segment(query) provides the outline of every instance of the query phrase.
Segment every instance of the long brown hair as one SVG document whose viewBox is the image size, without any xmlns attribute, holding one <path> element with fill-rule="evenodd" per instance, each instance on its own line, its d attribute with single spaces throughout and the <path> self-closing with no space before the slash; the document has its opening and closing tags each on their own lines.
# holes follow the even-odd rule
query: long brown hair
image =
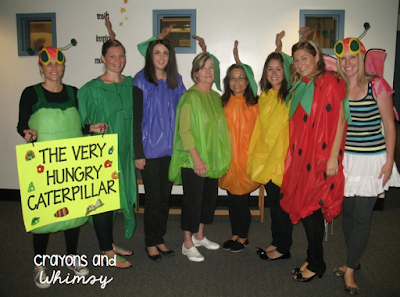
<svg viewBox="0 0 400 297">
<path fill-rule="evenodd" d="M 293 58 L 295 52 L 299 50 L 304 50 L 310 54 L 315 57 L 318 55 L 319 56 L 319 60 L 316 68 L 312 74 L 313 74 L 314 78 L 318 78 L 320 76 L 325 73 L 326 70 L 324 61 L 322 53 L 322 51 L 318 45 L 312 41 L 306 40 L 308 41 L 303 42 L 299 42 L 293 45 L 292 48 L 292 56 Z M 293 63 L 292 62 L 291 69 L 291 73 L 292 85 L 294 85 L 301 77 L 294 67 Z"/>
<path fill-rule="evenodd" d="M 288 83 L 286 79 L 283 66 L 284 62 L 282 55 L 280 53 L 272 52 L 267 58 L 265 62 L 261 79 L 259 83 L 262 91 L 266 93 L 272 88 L 272 84 L 268 81 L 267 77 L 267 73 L 268 65 L 271 60 L 275 60 L 279 61 L 282 65 L 282 69 L 284 76 L 278 93 L 278 97 L 282 99 L 284 101 L 288 93 Z"/>
</svg>

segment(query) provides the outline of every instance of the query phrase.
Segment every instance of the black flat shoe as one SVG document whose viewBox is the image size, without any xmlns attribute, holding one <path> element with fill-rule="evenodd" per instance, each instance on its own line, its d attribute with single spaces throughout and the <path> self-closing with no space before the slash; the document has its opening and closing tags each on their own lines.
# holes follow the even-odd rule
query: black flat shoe
<svg viewBox="0 0 400 297">
<path fill-rule="evenodd" d="M 171 257 L 176 255 L 175 254 L 173 250 L 171 249 L 167 251 L 163 251 L 159 248 L 157 246 L 158 251 L 162 253 L 161 254 L 167 257 Z"/>
<path fill-rule="evenodd" d="M 258 249 L 256 253 L 258 254 L 256 255 L 262 256 L 260 255 L 265 255 L 267 253 L 264 249 L 257 247 L 256 248 Z"/>
<path fill-rule="evenodd" d="M 161 261 L 161 256 L 160 254 L 151 256 L 148 252 L 147 247 L 145 247 L 145 250 L 147 254 L 149 259 L 153 261 L 157 262 Z"/>
<path fill-rule="evenodd" d="M 296 275 L 295 276 L 294 280 L 300 282 L 309 282 L 313 280 L 317 275 L 319 277 L 317 278 L 322 278 L 323 274 L 316 274 L 311 277 L 307 278 L 304 278 L 301 273 L 301 272 Z"/>
<path fill-rule="evenodd" d="M 281 256 L 277 258 L 269 258 L 266 253 L 262 255 L 260 255 L 260 258 L 268 261 L 282 260 L 291 258 L 291 256 L 290 252 L 288 252 L 286 253 Z"/>
<path fill-rule="evenodd" d="M 223 249 L 226 250 L 230 250 L 232 246 L 233 246 L 236 241 L 235 241 L 231 239 L 227 240 L 223 245 Z"/>
<path fill-rule="evenodd" d="M 239 252 L 246 248 L 249 244 L 249 242 L 247 238 L 244 244 L 243 244 L 238 241 L 234 242 L 234 243 L 231 247 L 231 251 L 234 252 Z"/>
<path fill-rule="evenodd" d="M 291 274 L 295 276 L 301 273 L 301 272 L 300 268 L 296 267 L 298 268 L 293 268 L 295 269 L 291 270 Z"/>
</svg>

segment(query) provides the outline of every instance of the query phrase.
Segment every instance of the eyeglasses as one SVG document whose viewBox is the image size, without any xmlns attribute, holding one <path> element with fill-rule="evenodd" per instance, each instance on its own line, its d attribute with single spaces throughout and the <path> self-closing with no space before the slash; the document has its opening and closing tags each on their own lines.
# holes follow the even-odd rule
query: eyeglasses
<svg viewBox="0 0 400 297">
<path fill-rule="evenodd" d="M 230 78 L 229 76 L 229 80 L 233 82 L 233 81 L 237 81 L 241 82 L 245 80 L 247 78 L 242 76 L 236 77 L 231 76 Z"/>
</svg>

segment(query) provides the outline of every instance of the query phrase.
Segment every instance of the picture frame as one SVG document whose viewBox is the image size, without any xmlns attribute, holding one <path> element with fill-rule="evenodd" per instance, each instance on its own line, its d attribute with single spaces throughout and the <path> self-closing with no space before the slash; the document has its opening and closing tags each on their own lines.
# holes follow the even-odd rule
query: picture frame
<svg viewBox="0 0 400 297">
<path fill-rule="evenodd" d="M 309 39 L 316 41 L 320 46 L 324 54 L 334 55 L 334 44 L 339 40 L 344 38 L 344 26 L 345 10 L 300 10 L 300 28 L 305 27 L 305 26 L 315 30 L 309 37 Z"/>
<path fill-rule="evenodd" d="M 176 53 L 196 53 L 196 40 L 191 37 L 191 35 L 196 35 L 196 9 L 175 9 L 173 10 L 153 10 L 153 36 L 157 36 L 161 32 L 163 28 L 167 27 L 172 24 L 176 24 L 176 26 L 172 29 L 168 38 L 174 47 Z"/>
<path fill-rule="evenodd" d="M 32 56 L 27 52 L 28 48 L 37 49 L 41 46 L 52 46 L 57 47 L 56 20 L 56 13 L 33 13 L 29 14 L 16 14 L 17 29 L 18 51 L 18 56 Z M 38 50 L 33 54 L 38 56 Z"/>
</svg>

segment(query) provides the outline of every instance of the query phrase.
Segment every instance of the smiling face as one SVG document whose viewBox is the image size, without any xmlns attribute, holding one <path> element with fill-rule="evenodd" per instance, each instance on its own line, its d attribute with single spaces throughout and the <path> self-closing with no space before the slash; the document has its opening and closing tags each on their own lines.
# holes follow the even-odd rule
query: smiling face
<svg viewBox="0 0 400 297">
<path fill-rule="evenodd" d="M 56 62 L 56 58 L 52 57 L 54 58 L 51 58 L 49 64 L 47 65 L 40 64 L 40 70 L 43 74 L 46 80 L 56 81 L 61 80 L 64 74 L 65 65 L 63 64 L 59 64 Z"/>
<path fill-rule="evenodd" d="M 116 46 L 118 47 L 110 47 L 104 57 L 102 54 L 101 58 L 102 62 L 106 65 L 106 70 L 112 72 L 121 74 L 125 66 L 126 58 L 124 49 L 120 46 Z"/>
<path fill-rule="evenodd" d="M 214 68 L 212 60 L 210 58 L 208 59 L 207 59 L 203 67 L 202 66 L 196 74 L 197 82 L 199 84 L 208 84 L 212 85 L 214 81 Z"/>
<path fill-rule="evenodd" d="M 271 59 L 268 64 L 266 72 L 268 81 L 271 85 L 274 90 L 279 91 L 281 87 L 284 77 L 284 72 L 282 63 L 279 60 L 275 59 Z"/>
<path fill-rule="evenodd" d="M 234 68 L 230 71 L 229 78 L 229 87 L 233 93 L 235 97 L 242 97 L 248 85 L 248 81 L 246 78 L 245 72 L 242 69 L 238 68 Z"/>
<path fill-rule="evenodd" d="M 153 51 L 153 62 L 156 72 L 157 70 L 161 71 L 164 71 L 165 67 L 168 65 L 169 57 L 169 51 L 167 47 L 162 44 L 158 44 L 154 46 Z"/>
<path fill-rule="evenodd" d="M 357 76 L 357 75 L 359 71 L 359 54 L 352 54 L 348 51 L 345 51 L 343 56 L 339 59 L 339 64 L 342 71 L 347 77 L 348 78 L 352 77 Z"/>
<path fill-rule="evenodd" d="M 317 64 L 319 60 L 319 55 L 314 56 L 305 50 L 304 49 L 300 49 L 293 53 L 293 63 L 296 70 L 300 75 L 302 77 L 309 77 L 309 79 L 317 68 Z"/>
</svg>

